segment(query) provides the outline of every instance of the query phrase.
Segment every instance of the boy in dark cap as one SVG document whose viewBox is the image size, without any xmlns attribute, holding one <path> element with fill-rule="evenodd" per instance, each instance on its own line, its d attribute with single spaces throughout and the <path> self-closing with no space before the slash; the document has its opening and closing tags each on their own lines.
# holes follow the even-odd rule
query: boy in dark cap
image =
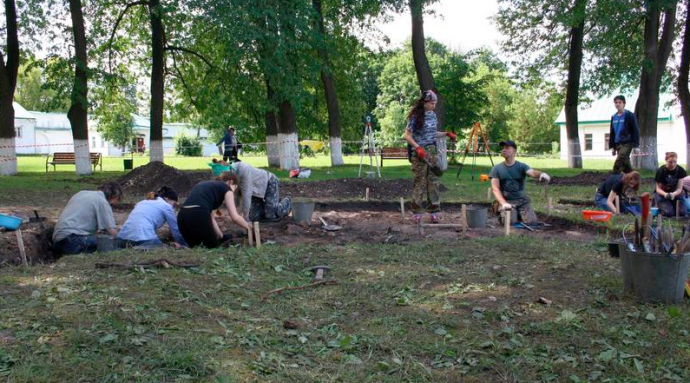
<svg viewBox="0 0 690 383">
<path fill-rule="evenodd" d="M 528 225 L 538 225 L 538 220 L 527 196 L 524 191 L 525 177 L 528 176 L 547 183 L 551 180 L 549 174 L 532 169 L 526 164 L 515 160 L 517 146 L 512 140 L 507 140 L 499 143 L 504 161 L 495 165 L 492 169 L 489 175 L 491 179 L 491 186 L 493 194 L 499 206 L 499 211 L 516 209 L 518 213 L 517 219 Z"/>
</svg>

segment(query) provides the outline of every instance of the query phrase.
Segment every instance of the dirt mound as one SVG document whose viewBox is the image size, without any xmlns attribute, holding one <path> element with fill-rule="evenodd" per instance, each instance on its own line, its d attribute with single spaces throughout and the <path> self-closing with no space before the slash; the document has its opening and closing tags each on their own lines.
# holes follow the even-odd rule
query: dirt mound
<svg viewBox="0 0 690 383">
<path fill-rule="evenodd" d="M 142 196 L 165 185 L 172 187 L 181 195 L 185 195 L 189 193 L 194 185 L 198 182 L 212 178 L 209 171 L 197 172 L 184 172 L 160 162 L 151 162 L 149 164 L 136 168 L 127 174 L 116 180 L 120 185 L 126 194 Z"/>
<path fill-rule="evenodd" d="M 389 180 L 358 178 L 346 178 L 342 179 L 335 179 L 320 181 L 303 181 L 299 180 L 291 181 L 284 181 L 280 183 L 280 195 L 301 198 L 331 200 L 365 198 L 366 187 L 370 189 L 370 198 L 376 200 L 397 200 L 401 197 L 410 198 L 412 193 L 412 179 L 397 179 Z M 448 189 L 441 185 L 439 191 L 445 191 Z"/>
<path fill-rule="evenodd" d="M 21 229 L 23 242 L 27 259 L 29 264 L 33 264 L 53 261 L 54 257 L 51 249 L 52 241 L 53 223 L 46 222 L 43 227 L 36 223 L 23 223 Z M 15 232 L 4 232 L 0 234 L 0 267 L 10 265 L 21 265 L 21 258 L 18 244 Z"/>
<path fill-rule="evenodd" d="M 553 177 L 550 182 L 550 185 L 564 185 L 566 186 L 571 185 L 597 185 L 604 181 L 606 178 L 612 174 L 612 172 L 601 172 L 587 171 L 572 177 Z"/>
</svg>

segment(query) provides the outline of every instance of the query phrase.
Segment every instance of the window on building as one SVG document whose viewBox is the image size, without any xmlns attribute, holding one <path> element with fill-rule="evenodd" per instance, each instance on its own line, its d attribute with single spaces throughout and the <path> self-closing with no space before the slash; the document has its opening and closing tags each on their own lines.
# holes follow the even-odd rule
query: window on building
<svg viewBox="0 0 690 383">
<path fill-rule="evenodd" d="M 608 134 L 605 134 L 604 148 L 605 150 L 609 150 L 610 149 L 609 144 L 610 134 L 606 133 Z"/>
<path fill-rule="evenodd" d="M 17 126 L 16 129 L 16 137 L 18 138 L 22 138 L 22 128 L 21 126 Z"/>
<path fill-rule="evenodd" d="M 593 149 L 592 134 L 585 134 L 585 151 L 590 151 Z"/>
</svg>

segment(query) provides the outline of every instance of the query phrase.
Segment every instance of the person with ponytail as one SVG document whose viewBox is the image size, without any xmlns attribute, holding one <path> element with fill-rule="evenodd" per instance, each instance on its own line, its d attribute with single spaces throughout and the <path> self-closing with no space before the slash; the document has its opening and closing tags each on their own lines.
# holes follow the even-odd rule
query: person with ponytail
<svg viewBox="0 0 690 383">
<path fill-rule="evenodd" d="M 214 248 L 219 247 L 225 238 L 212 212 L 219 208 L 224 203 L 232 221 L 244 230 L 249 230 L 251 225 L 237 212 L 234 193 L 239 190 L 239 182 L 236 175 L 231 172 L 224 172 L 215 180 L 203 181 L 194 186 L 179 212 L 177 218 L 181 234 L 187 244 L 191 247 L 203 245 L 207 248 Z"/>
<path fill-rule="evenodd" d="M 430 213 L 430 221 L 436 224 L 439 220 L 440 205 L 439 184 L 440 175 L 438 174 L 439 164 L 439 153 L 437 147 L 437 139 L 447 135 L 454 142 L 457 138 L 454 133 L 437 131 L 438 122 L 434 110 L 439 99 L 434 91 L 430 90 L 423 92 L 420 98 L 416 100 L 412 109 L 407 116 L 408 122 L 403 138 L 412 149 L 411 158 L 413 177 L 413 199 L 412 203 L 413 217 L 416 224 L 421 221 L 425 210 L 422 206 L 422 202 L 426 201 L 426 212 Z"/>
<path fill-rule="evenodd" d="M 179 230 L 174 210 L 178 200 L 178 194 L 174 189 L 167 186 L 162 186 L 158 191 L 149 193 L 146 200 L 137 203 L 127 220 L 118 234 L 118 238 L 121 242 L 121 246 L 126 247 L 134 246 L 149 247 L 155 247 L 164 245 L 155 231 L 167 223 L 174 240 L 176 247 L 187 246 Z"/>
</svg>

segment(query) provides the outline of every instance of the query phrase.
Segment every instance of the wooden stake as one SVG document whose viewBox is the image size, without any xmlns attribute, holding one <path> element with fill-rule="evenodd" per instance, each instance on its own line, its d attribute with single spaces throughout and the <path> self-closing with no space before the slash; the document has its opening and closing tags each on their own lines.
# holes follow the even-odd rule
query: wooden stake
<svg viewBox="0 0 690 383">
<path fill-rule="evenodd" d="M 543 187 L 544 191 L 544 198 L 547 199 L 548 197 L 548 184 L 546 183 L 545 182 Z"/>
<path fill-rule="evenodd" d="M 248 245 L 249 247 L 253 247 L 254 246 L 253 235 L 253 231 L 250 224 L 250 228 L 247 230 L 248 238 Z"/>
<path fill-rule="evenodd" d="M 402 197 L 400 199 L 401 215 L 401 219 L 404 223 L 405 217 L 405 213 L 404 198 Z"/>
<path fill-rule="evenodd" d="M 366 188 L 365 193 L 365 201 L 369 201 L 370 191 L 370 189 L 368 188 Z"/>
<path fill-rule="evenodd" d="M 552 197 L 548 197 L 547 200 L 547 210 L 549 214 L 552 212 L 553 206 L 552 201 Z"/>
<path fill-rule="evenodd" d="M 425 227 L 444 228 L 456 228 L 464 226 L 461 224 L 432 224 L 428 223 L 430 224 L 421 224 L 421 227 Z"/>
<path fill-rule="evenodd" d="M 261 243 L 260 230 L 259 223 L 258 221 L 253 223 L 253 229 L 255 237 L 256 244 L 256 248 L 261 248 Z"/>
<path fill-rule="evenodd" d="M 17 229 L 15 232 L 22 262 L 22 263 L 24 267 L 28 267 L 28 262 L 26 256 L 25 248 L 22 235 L 20 229 Z"/>
<path fill-rule="evenodd" d="M 461 206 L 461 217 L 462 229 L 463 235 L 465 235 L 468 227 L 467 218 L 467 213 L 466 206 L 467 205 L 463 204 Z"/>
<path fill-rule="evenodd" d="M 488 188 L 487 191 L 487 199 L 489 202 L 492 201 L 492 192 L 491 188 Z"/>
<path fill-rule="evenodd" d="M 509 236 L 510 234 L 511 218 L 511 210 L 504 210 L 505 233 L 506 236 Z"/>
<path fill-rule="evenodd" d="M 425 234 L 422 223 L 421 218 L 418 222 L 418 232 L 420 235 L 424 235 Z"/>
</svg>

